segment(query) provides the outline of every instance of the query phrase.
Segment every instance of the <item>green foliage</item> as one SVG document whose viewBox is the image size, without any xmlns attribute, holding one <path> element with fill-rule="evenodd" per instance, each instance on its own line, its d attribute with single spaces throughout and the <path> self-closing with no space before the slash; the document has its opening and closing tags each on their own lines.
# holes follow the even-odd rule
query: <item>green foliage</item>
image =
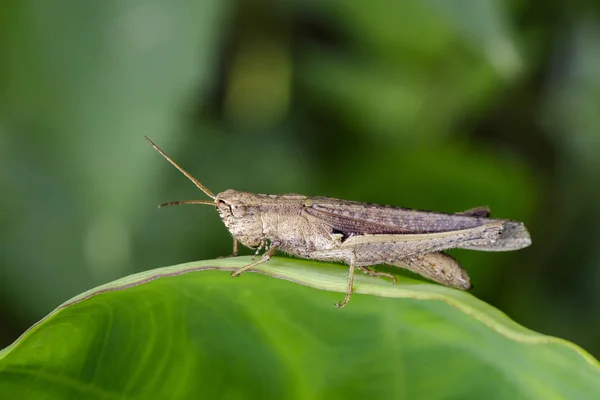
<svg viewBox="0 0 600 400">
<path fill-rule="evenodd" d="M 505 315 L 467 293 L 402 277 L 396 285 L 381 279 L 360 275 L 356 281 L 356 293 L 345 310 L 332 307 L 344 294 L 347 270 L 344 266 L 277 258 L 258 269 L 263 275 L 251 272 L 232 280 L 225 271 L 247 264 L 249 256 L 190 263 L 144 272 L 92 289 L 63 304 L 0 354 L 0 398 L 172 399 L 203 398 L 318 398 L 497 399 L 589 399 L 600 391 L 600 365 L 589 354 L 567 341 L 535 333 L 516 324 Z"/>
</svg>

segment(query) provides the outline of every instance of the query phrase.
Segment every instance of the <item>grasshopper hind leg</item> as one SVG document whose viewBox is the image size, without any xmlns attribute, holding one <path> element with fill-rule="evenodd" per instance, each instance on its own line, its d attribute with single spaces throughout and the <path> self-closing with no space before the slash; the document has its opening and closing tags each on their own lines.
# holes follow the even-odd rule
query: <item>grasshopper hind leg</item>
<svg viewBox="0 0 600 400">
<path fill-rule="evenodd" d="M 468 290 L 471 286 L 470 279 L 467 273 L 453 257 L 441 252 L 433 252 L 435 253 L 420 254 L 400 259 L 395 262 L 391 263 L 391 265 L 407 269 L 420 275 L 426 278 L 447 286 L 462 290 Z"/>
<path fill-rule="evenodd" d="M 360 270 L 366 274 L 370 276 L 379 277 L 381 278 L 386 277 L 390 279 L 396 284 L 397 284 L 397 279 L 393 274 L 382 272 L 375 271 L 370 268 L 370 267 L 363 266 L 361 267 L 356 267 Z"/>
</svg>

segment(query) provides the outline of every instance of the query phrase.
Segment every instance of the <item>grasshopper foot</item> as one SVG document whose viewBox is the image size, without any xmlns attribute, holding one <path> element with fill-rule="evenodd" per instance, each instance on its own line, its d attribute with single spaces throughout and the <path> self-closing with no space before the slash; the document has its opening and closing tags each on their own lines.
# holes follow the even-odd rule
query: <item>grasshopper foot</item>
<svg viewBox="0 0 600 400">
<path fill-rule="evenodd" d="M 334 304 L 336 308 L 340 309 L 345 307 L 348 303 L 350 299 L 350 295 L 348 294 L 347 294 L 344 300 L 336 303 Z"/>
<path fill-rule="evenodd" d="M 340 309 L 343 308 L 347 305 L 350 300 L 351 296 L 353 292 L 353 288 L 350 286 L 347 291 L 346 294 L 346 295 L 343 301 L 335 303 L 336 308 Z"/>
<path fill-rule="evenodd" d="M 225 256 L 221 256 L 217 257 L 217 259 L 221 259 L 237 257 L 238 255 L 237 253 L 233 253 Z"/>
<path fill-rule="evenodd" d="M 241 276 L 241 274 L 245 271 L 241 271 L 237 270 L 235 271 L 233 271 L 230 275 L 231 278 L 235 278 Z"/>
</svg>

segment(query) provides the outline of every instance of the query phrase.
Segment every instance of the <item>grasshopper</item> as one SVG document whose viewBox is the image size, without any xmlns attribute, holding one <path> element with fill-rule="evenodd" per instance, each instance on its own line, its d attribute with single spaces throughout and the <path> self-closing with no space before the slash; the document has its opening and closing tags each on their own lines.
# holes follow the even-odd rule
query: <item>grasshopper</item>
<svg viewBox="0 0 600 400">
<path fill-rule="evenodd" d="M 238 255 L 238 242 L 256 251 L 255 256 L 265 249 L 261 258 L 231 273 L 235 277 L 269 260 L 279 250 L 305 259 L 343 262 L 349 266 L 349 271 L 345 299 L 335 305 L 341 309 L 349 302 L 353 289 L 354 276 L 357 269 L 372 276 L 387 277 L 396 282 L 396 278 L 391 274 L 373 271 L 370 267 L 379 264 L 387 264 L 407 269 L 438 283 L 465 291 L 471 287 L 469 276 L 456 260 L 442 251 L 457 248 L 485 251 L 509 251 L 524 248 L 531 244 L 530 235 L 522 222 L 491 218 L 488 207 L 480 207 L 454 214 L 449 214 L 379 205 L 324 197 L 311 197 L 298 194 L 271 195 L 242 192 L 230 189 L 215 195 L 174 161 L 152 141 L 144 136 L 153 147 L 157 151 L 201 190 L 213 200 L 189 200 L 164 203 L 160 207 L 179 204 L 204 204 L 216 207 L 221 219 L 233 237 L 233 256 Z"/>
</svg>

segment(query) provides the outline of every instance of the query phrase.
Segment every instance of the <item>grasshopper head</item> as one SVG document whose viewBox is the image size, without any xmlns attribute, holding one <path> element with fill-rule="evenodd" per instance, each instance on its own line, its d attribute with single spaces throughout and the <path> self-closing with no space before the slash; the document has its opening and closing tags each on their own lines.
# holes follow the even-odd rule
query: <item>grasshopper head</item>
<svg viewBox="0 0 600 400">
<path fill-rule="evenodd" d="M 263 243 L 263 224 L 260 215 L 260 209 L 257 203 L 252 200 L 253 194 L 229 189 L 217 195 L 215 199 L 217 210 L 222 220 L 235 239 L 239 240 L 244 245 L 251 248 L 257 248 Z"/>
<path fill-rule="evenodd" d="M 195 200 L 175 201 L 161 204 L 160 207 L 171 205 L 186 204 L 201 204 L 215 206 L 222 220 L 235 239 L 239 241 L 246 246 L 253 248 L 259 247 L 263 242 L 263 236 L 262 221 L 260 217 L 260 210 L 257 195 L 250 193 L 227 190 L 215 196 L 212 192 L 181 167 L 154 143 L 149 138 L 145 137 L 149 144 L 208 196 L 213 201 L 199 200 Z"/>
</svg>

